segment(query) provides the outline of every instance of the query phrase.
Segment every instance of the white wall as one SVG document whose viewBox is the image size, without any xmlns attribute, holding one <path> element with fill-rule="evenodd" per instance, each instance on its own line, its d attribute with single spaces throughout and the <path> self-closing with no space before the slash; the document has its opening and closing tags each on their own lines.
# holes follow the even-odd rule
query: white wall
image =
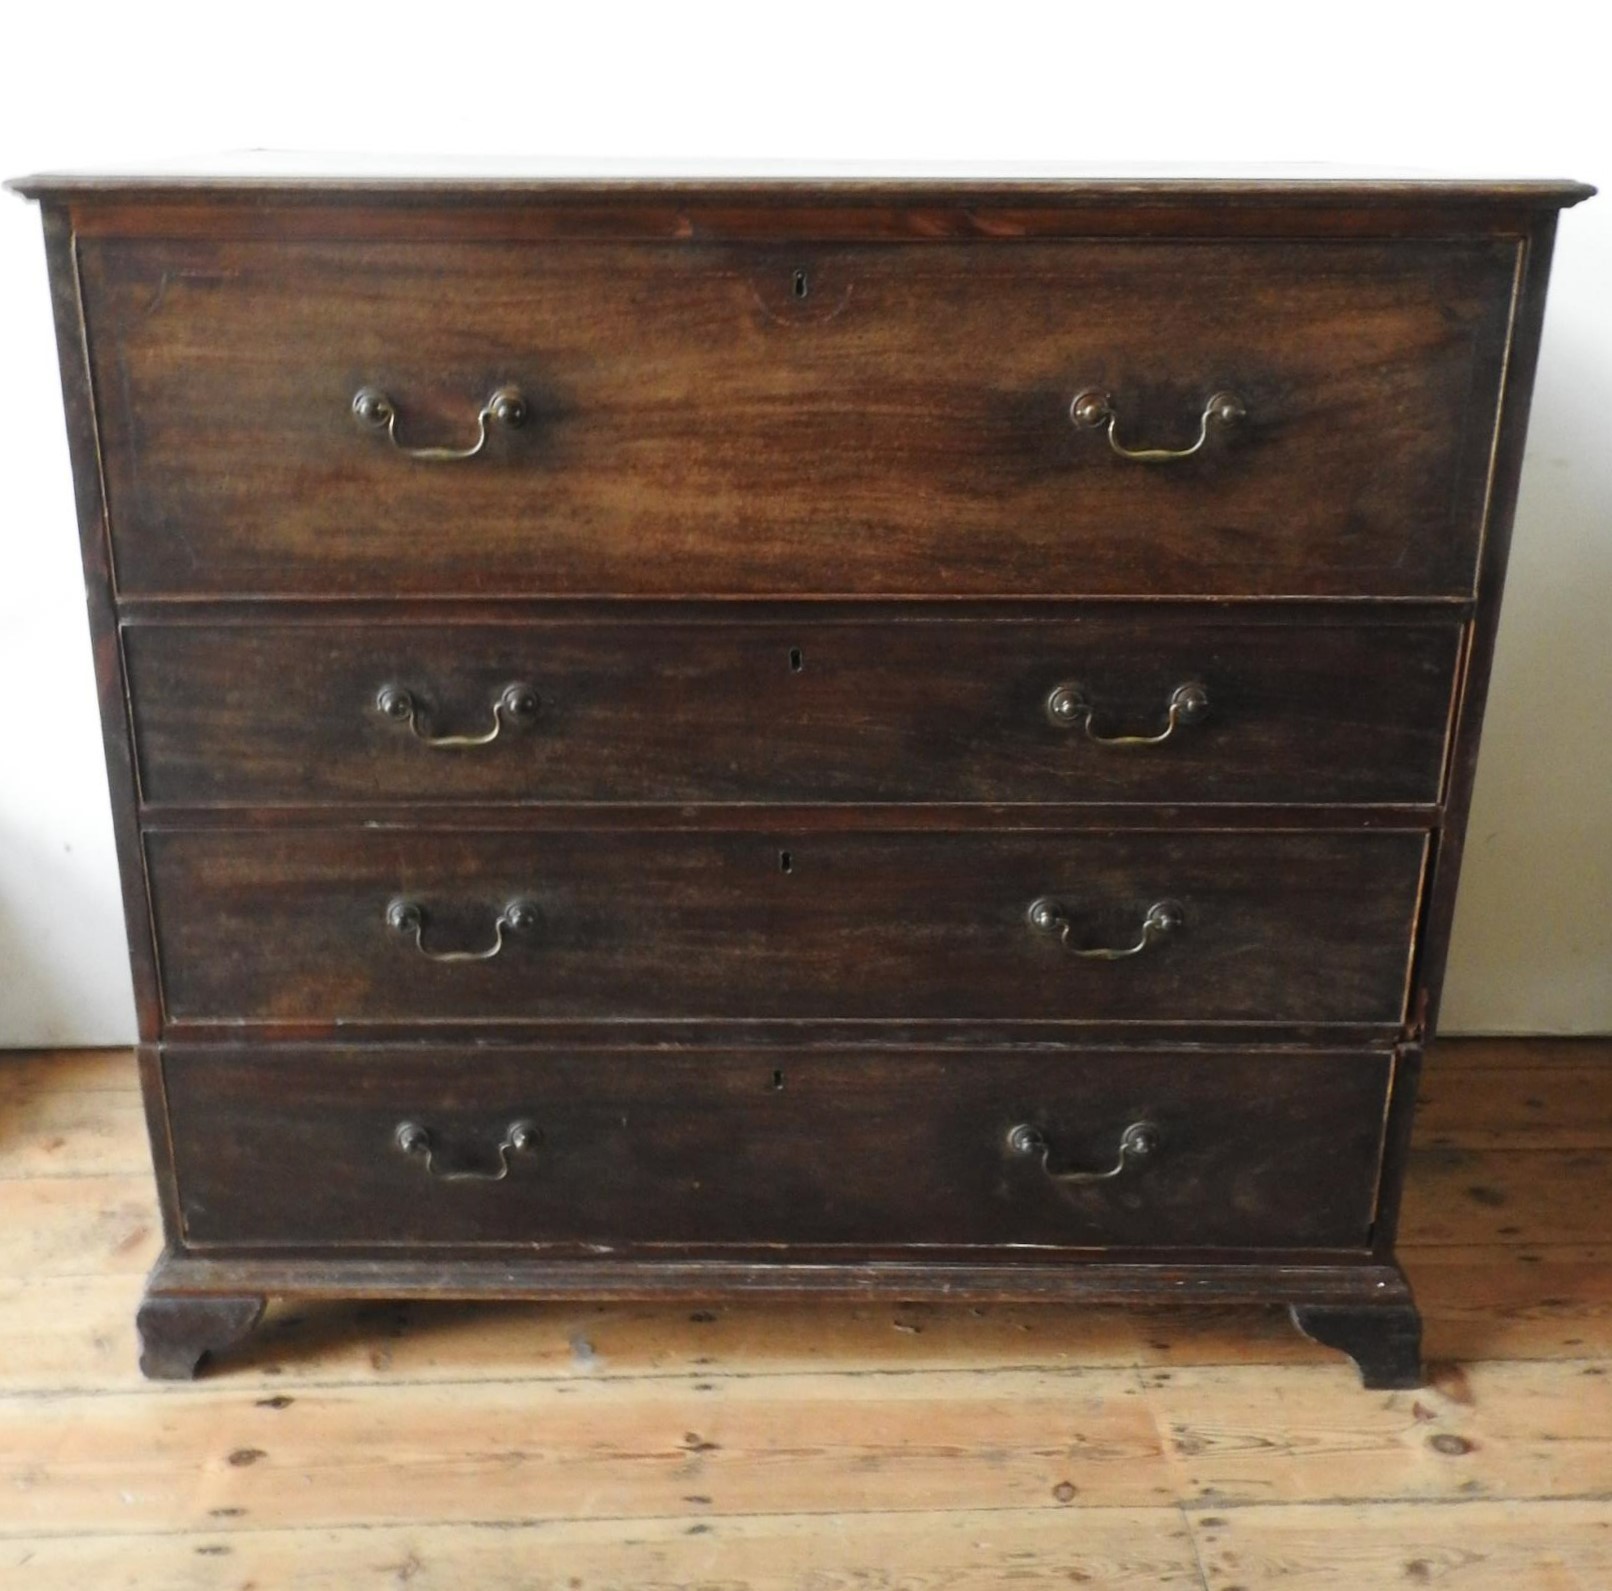
<svg viewBox="0 0 1612 1591">
<path fill-rule="evenodd" d="M 1612 184 L 1605 41 L 1582 34 L 1596 8 L 1577 0 L 1515 6 L 1285 3 L 1013 6 L 944 7 L 788 0 L 773 4 L 542 7 L 467 3 L 170 7 L 120 4 L 14 8 L 0 65 L 0 173 L 202 154 L 241 147 L 564 155 L 902 160 L 1307 161 L 1427 166 L 1471 174 L 1559 175 Z M 1564 217 L 1445 1014 L 1449 1031 L 1612 1031 L 1612 446 L 1612 194 Z M 15 198 L 0 205 L 0 999 L 0 1046 L 124 1041 L 133 1029 L 37 216 Z"/>
</svg>

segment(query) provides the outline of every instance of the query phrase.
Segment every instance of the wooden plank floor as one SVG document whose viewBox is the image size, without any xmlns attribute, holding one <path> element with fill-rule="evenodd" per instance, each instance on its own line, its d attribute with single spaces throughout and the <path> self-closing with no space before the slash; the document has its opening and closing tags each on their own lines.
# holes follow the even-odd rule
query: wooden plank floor
<svg viewBox="0 0 1612 1591">
<path fill-rule="evenodd" d="M 124 1052 L 0 1055 L 0 1587 L 364 1591 L 368 1588 L 760 1591 L 1175 1586 L 1234 1591 L 1436 1586 L 1453 1591 L 1607 1591 L 1612 1573 L 1612 1041 L 1445 1042 L 1429 1061 L 1404 1225 L 1404 1254 L 1426 1316 L 1433 1383 L 1421 1392 L 1364 1393 L 1347 1362 L 1303 1341 L 1277 1312 L 1228 1308 L 1162 1312 L 909 1306 L 275 1306 L 261 1333 L 195 1385 L 152 1385 L 138 1378 L 132 1315 L 159 1237 L 132 1059 Z"/>
</svg>

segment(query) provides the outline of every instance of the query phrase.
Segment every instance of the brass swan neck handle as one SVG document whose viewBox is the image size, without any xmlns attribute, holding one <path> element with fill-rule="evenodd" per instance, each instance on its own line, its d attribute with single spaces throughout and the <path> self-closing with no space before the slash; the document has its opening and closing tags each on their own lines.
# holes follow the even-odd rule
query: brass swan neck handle
<svg viewBox="0 0 1612 1591">
<path fill-rule="evenodd" d="M 1079 429 L 1105 428 L 1109 445 L 1117 456 L 1131 462 L 1154 464 L 1177 462 L 1193 457 L 1205 447 L 1214 427 L 1229 428 L 1247 418 L 1247 407 L 1238 395 L 1229 391 L 1217 391 L 1206 400 L 1201 414 L 1198 435 L 1191 444 L 1183 448 L 1133 448 L 1122 443 L 1117 436 L 1119 414 L 1112 396 L 1102 389 L 1090 388 L 1079 393 L 1072 402 L 1070 412 L 1072 421 Z"/>
<path fill-rule="evenodd" d="M 439 445 L 423 446 L 406 444 L 398 435 L 399 412 L 397 404 L 383 389 L 365 384 L 352 398 L 351 413 L 362 427 L 384 436 L 399 453 L 418 462 L 454 462 L 472 459 L 482 453 L 488 441 L 490 425 L 514 430 L 525 424 L 529 411 L 524 395 L 514 386 L 500 387 L 489 396 L 476 417 L 477 435 L 471 446 L 459 448 Z"/>
</svg>

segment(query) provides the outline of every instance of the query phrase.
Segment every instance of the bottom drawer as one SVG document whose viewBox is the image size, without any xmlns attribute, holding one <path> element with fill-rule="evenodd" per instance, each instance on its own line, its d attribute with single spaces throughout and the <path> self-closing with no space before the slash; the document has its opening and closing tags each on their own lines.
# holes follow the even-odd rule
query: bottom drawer
<svg viewBox="0 0 1612 1591">
<path fill-rule="evenodd" d="M 579 1052 L 381 1047 L 169 1048 L 162 1059 L 184 1235 L 192 1245 L 384 1246 L 418 1244 L 513 1244 L 571 1250 L 801 1246 L 1297 1247 L 1359 1248 L 1369 1241 L 1392 1056 L 1386 1053 L 1292 1051 L 864 1052 L 851 1053 Z"/>
</svg>

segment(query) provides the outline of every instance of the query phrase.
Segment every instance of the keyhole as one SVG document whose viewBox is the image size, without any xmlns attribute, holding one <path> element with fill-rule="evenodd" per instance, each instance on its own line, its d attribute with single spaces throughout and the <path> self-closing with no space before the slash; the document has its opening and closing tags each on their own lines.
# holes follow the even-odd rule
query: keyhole
<svg viewBox="0 0 1612 1591">
<path fill-rule="evenodd" d="M 789 653 L 789 666 L 791 671 L 797 673 L 802 671 L 804 664 L 803 651 L 799 648 L 792 648 Z"/>
<path fill-rule="evenodd" d="M 779 862 L 781 873 L 788 874 L 792 872 L 793 864 L 791 852 L 785 850 L 779 852 Z"/>
<path fill-rule="evenodd" d="M 784 1076 L 782 1070 L 774 1070 L 772 1074 L 770 1085 L 771 1091 L 781 1091 L 784 1087 Z"/>
<path fill-rule="evenodd" d="M 807 271 L 803 269 L 796 269 L 793 274 L 792 283 L 794 296 L 799 300 L 804 300 L 809 294 L 809 280 Z"/>
</svg>

